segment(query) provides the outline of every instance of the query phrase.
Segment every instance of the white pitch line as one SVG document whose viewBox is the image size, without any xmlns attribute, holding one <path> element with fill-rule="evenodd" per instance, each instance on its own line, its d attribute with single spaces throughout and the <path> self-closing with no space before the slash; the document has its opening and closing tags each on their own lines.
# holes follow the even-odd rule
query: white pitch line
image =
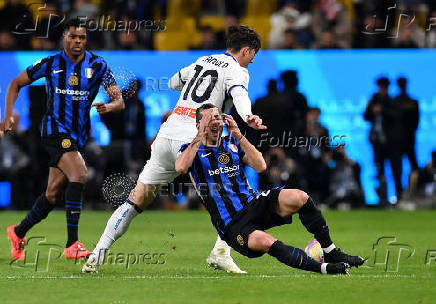
<svg viewBox="0 0 436 304">
<path fill-rule="evenodd" d="M 177 275 L 149 276 L 145 275 L 139 276 L 103 276 L 91 274 L 86 275 L 57 276 L 10 276 L 0 277 L 0 279 L 71 279 L 140 279 L 209 279 L 233 279 L 264 278 L 268 279 L 281 278 L 319 278 L 321 275 L 305 275 L 301 274 L 289 275 L 239 275 L 217 276 L 189 276 Z M 418 276 L 414 274 L 409 275 L 395 274 L 351 274 L 353 275 L 335 276 L 337 278 L 349 279 L 358 278 L 429 278 L 433 276 L 426 275 Z"/>
</svg>

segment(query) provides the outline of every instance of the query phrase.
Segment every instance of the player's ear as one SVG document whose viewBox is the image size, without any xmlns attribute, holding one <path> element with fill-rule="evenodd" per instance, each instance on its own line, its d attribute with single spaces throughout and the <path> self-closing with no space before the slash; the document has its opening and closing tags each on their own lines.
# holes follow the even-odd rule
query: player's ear
<svg viewBox="0 0 436 304">
<path fill-rule="evenodd" d="M 246 56 L 248 55 L 250 50 L 249 46 L 246 46 L 242 48 L 242 53 L 245 57 Z"/>
</svg>

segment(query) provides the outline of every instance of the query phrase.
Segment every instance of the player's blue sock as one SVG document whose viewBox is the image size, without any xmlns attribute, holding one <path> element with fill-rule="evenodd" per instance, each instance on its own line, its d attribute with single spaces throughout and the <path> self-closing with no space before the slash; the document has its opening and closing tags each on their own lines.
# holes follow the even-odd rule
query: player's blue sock
<svg viewBox="0 0 436 304">
<path fill-rule="evenodd" d="M 310 257 L 302 250 L 298 248 L 291 246 L 283 244 L 281 241 L 277 240 L 271 246 L 269 250 L 268 254 L 274 257 L 283 263 L 289 266 L 300 269 L 308 271 L 316 272 L 320 273 L 322 264 L 316 261 Z"/>
<path fill-rule="evenodd" d="M 27 232 L 29 230 L 36 224 L 47 217 L 48 213 L 56 206 L 51 204 L 50 204 L 45 195 L 44 193 L 38 197 L 31 209 L 24 219 L 22 220 L 20 224 L 15 227 L 15 233 L 19 238 L 23 238 Z"/>
<path fill-rule="evenodd" d="M 309 197 L 307 201 L 299 211 L 299 217 L 302 223 L 310 233 L 312 233 L 316 239 L 320 244 L 322 248 L 327 248 L 333 244 L 333 243 L 330 237 L 329 230 L 328 226 L 321 212 L 315 205 L 311 197 Z"/>
<path fill-rule="evenodd" d="M 66 245 L 68 247 L 75 243 L 78 239 L 78 230 L 80 215 L 82 207 L 82 196 L 84 185 L 83 183 L 75 182 L 70 182 L 67 187 L 65 193 L 65 203 L 67 224 L 68 238 Z"/>
</svg>

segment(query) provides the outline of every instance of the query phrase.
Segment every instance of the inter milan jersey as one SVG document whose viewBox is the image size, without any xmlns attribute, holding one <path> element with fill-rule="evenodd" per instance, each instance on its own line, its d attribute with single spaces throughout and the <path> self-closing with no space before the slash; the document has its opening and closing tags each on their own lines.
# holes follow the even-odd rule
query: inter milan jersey
<svg viewBox="0 0 436 304">
<path fill-rule="evenodd" d="M 189 170 L 189 174 L 196 190 L 206 208 L 210 212 L 212 222 L 221 236 L 224 234 L 229 223 L 242 212 L 244 208 L 253 200 L 259 193 L 251 188 L 245 176 L 243 168 L 242 159 L 245 154 L 238 141 L 232 136 L 226 136 L 221 139 L 220 145 L 216 147 L 201 145 L 198 150 L 192 165 Z M 186 150 L 187 144 L 181 146 L 180 151 Z"/>
<path fill-rule="evenodd" d="M 42 137 L 64 133 L 62 134 L 67 134 L 76 141 L 79 147 L 83 148 L 88 140 L 90 129 L 90 107 L 98 92 L 99 87 L 102 83 L 106 88 L 116 83 L 106 62 L 100 57 L 90 52 L 86 51 L 82 61 L 75 63 L 68 58 L 63 50 L 61 53 L 48 57 L 36 62 L 27 68 L 27 73 L 30 79 L 34 81 L 42 77 L 46 77 L 47 106 L 47 110 L 43 118 L 41 128 L 41 133 Z"/>
</svg>

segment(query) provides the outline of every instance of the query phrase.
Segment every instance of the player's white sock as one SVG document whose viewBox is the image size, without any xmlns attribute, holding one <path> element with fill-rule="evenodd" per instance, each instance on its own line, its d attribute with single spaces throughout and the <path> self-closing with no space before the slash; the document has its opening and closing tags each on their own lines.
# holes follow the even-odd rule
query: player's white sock
<svg viewBox="0 0 436 304">
<path fill-rule="evenodd" d="M 224 241 L 221 239 L 219 235 L 217 236 L 217 240 L 214 247 L 212 251 L 213 254 L 225 255 L 230 256 L 230 251 L 231 247 Z"/>
<path fill-rule="evenodd" d="M 137 214 L 142 212 L 142 210 L 129 200 L 126 200 L 126 202 L 118 207 L 114 212 L 108 221 L 105 229 L 97 245 L 93 251 L 93 254 L 97 255 L 98 260 L 97 265 L 103 264 L 106 252 L 112 244 L 126 232 L 130 223 Z"/>
<path fill-rule="evenodd" d="M 336 247 L 333 242 L 331 245 L 326 248 L 322 248 L 323 252 L 326 253 L 330 253 L 332 250 L 336 248 Z"/>
<path fill-rule="evenodd" d="M 321 273 L 323 274 L 327 274 L 327 267 L 328 263 L 322 263 L 321 266 Z"/>
</svg>

